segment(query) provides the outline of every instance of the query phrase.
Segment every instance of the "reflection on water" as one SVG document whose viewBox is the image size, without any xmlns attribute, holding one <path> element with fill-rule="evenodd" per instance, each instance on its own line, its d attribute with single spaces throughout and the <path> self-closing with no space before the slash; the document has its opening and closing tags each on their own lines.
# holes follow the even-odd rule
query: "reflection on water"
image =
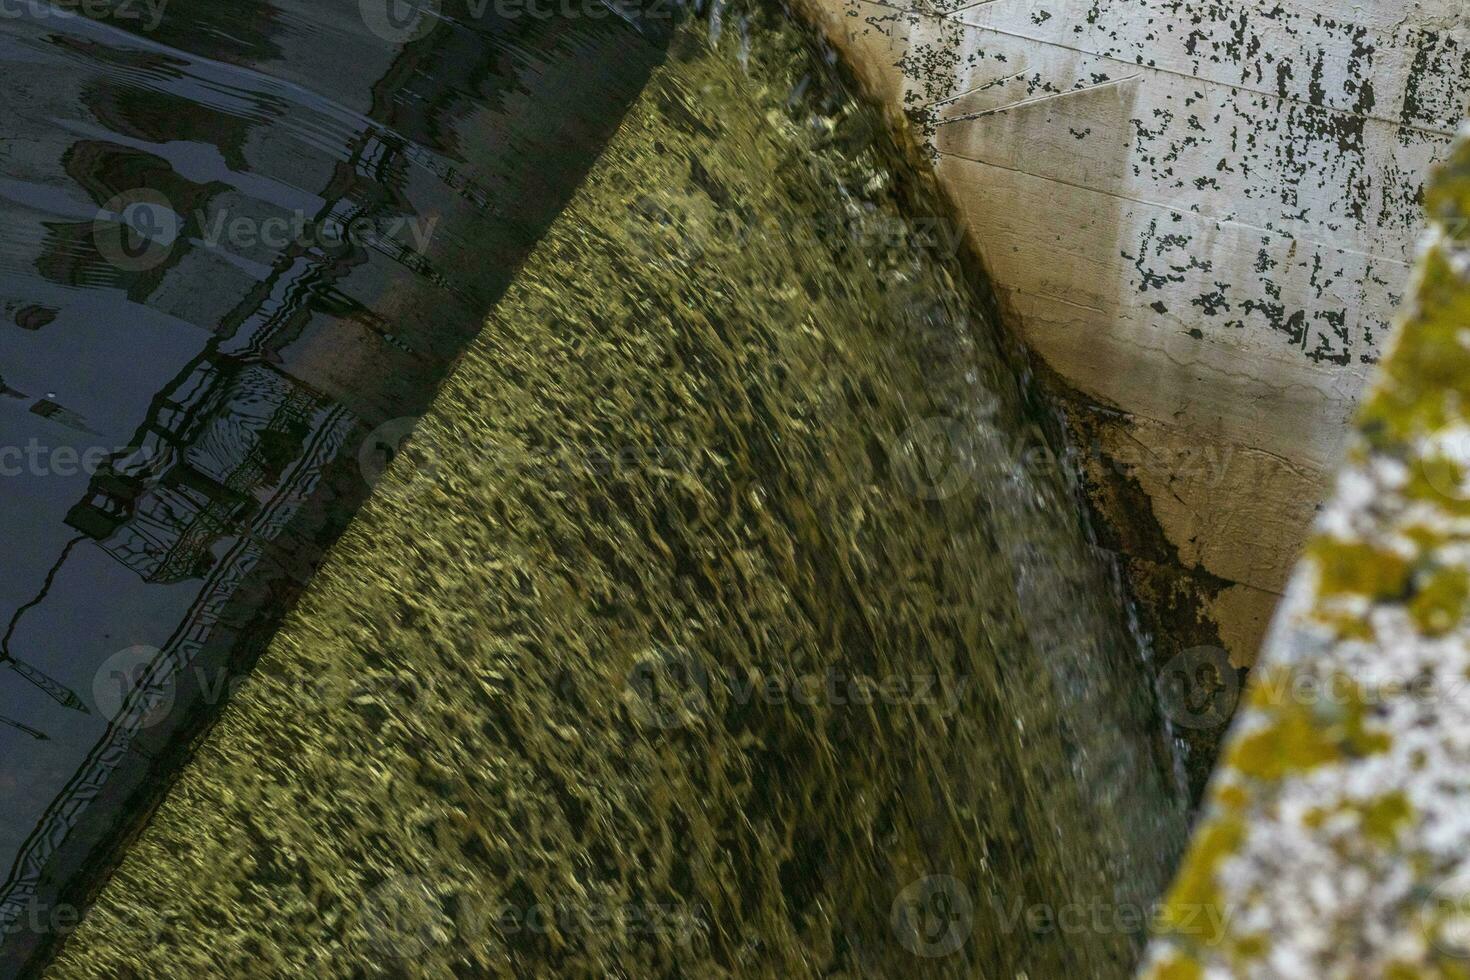
<svg viewBox="0 0 1470 980">
<path fill-rule="evenodd" d="M 992 303 L 958 259 L 953 226 L 887 143 L 881 119 L 854 102 L 782 19 L 719 8 L 684 30 L 582 188 L 511 286 L 366 506 L 58 963 L 58 977 L 268 972 L 289 976 L 1124 976 L 1132 966 L 1148 911 L 1182 842 L 1183 811 L 1140 662 L 1107 567 L 1092 550 L 1047 433 L 1053 426 L 998 337 Z M 374 437 L 392 446 L 409 426 L 394 421 Z"/>
<path fill-rule="evenodd" d="M 179 750 L 220 696 L 202 680 L 248 663 L 368 489 L 356 463 L 360 443 L 382 421 L 419 412 L 518 264 L 571 191 L 662 53 L 622 17 L 501 18 L 487 5 L 433 4 L 433 18 L 389 19 L 371 0 L 181 0 L 171 3 L 124 0 L 110 5 L 9 4 L 0 16 L 0 69 L 6 81 L 0 143 L 0 623 L 0 924 L 81 887 L 73 872 L 90 865 L 177 764 Z M 4 928 L 0 974 L 29 954 L 36 937 Z M 164 682 L 181 710 L 159 711 L 155 687 Z"/>
</svg>

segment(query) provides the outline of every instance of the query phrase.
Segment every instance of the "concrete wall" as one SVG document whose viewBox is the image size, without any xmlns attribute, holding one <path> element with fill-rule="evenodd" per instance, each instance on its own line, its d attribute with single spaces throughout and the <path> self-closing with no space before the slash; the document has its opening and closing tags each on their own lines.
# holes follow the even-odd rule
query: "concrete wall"
<svg viewBox="0 0 1470 980">
<path fill-rule="evenodd" d="M 1145 972 L 1151 978 L 1465 977 L 1470 966 L 1470 831 L 1465 801 L 1470 789 L 1470 477 L 1470 190 L 1470 130 L 1427 199 L 1433 223 L 1396 339 L 1365 400 L 1342 474 L 1281 608 L 1245 707 L 1234 727 L 1186 860 L 1159 918 L 1159 934 Z"/>
<path fill-rule="evenodd" d="M 1423 181 L 1432 161 L 1444 156 L 1470 93 L 1470 12 L 1461 0 L 1396 3 L 1341 0 L 996 0 L 922 7 L 851 0 L 805 0 L 806 7 L 874 91 L 911 120 L 1027 341 L 1071 400 L 1073 425 L 1087 457 L 1090 491 L 1105 514 L 1162 650 L 1209 642 L 1227 648 L 1237 666 L 1249 665 L 1320 500 L 1361 389 L 1378 361 L 1422 220 Z"/>
</svg>

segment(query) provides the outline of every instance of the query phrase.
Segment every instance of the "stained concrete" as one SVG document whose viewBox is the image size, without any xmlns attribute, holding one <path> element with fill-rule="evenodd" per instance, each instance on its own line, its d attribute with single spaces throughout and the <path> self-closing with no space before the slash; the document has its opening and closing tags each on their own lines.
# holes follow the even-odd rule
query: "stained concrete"
<svg viewBox="0 0 1470 980">
<path fill-rule="evenodd" d="M 1407 4 L 1053 0 L 889 5 L 853 0 L 805 0 L 800 11 L 818 22 L 870 86 L 921 138 L 1021 332 L 1065 394 L 1093 475 L 1094 500 L 1118 529 L 1122 556 L 1165 658 L 1205 634 L 1239 666 L 1250 665 L 1345 441 L 1349 418 L 1383 349 L 1420 228 L 1423 182 L 1431 163 L 1444 156 L 1470 93 L 1470 13 L 1456 0 Z M 1122 502 L 1095 473 L 1123 470 L 1139 492 Z"/>
<path fill-rule="evenodd" d="M 1430 228 L 1398 335 L 1356 423 L 1347 462 L 1281 609 L 1245 708 L 1234 728 L 1190 852 L 1165 906 L 1147 969 L 1150 978 L 1466 977 L 1470 972 L 1470 829 L 1465 802 L 1470 782 L 1470 481 L 1470 422 L 1465 409 L 1470 387 L 1470 125 L 1429 195 Z"/>
</svg>

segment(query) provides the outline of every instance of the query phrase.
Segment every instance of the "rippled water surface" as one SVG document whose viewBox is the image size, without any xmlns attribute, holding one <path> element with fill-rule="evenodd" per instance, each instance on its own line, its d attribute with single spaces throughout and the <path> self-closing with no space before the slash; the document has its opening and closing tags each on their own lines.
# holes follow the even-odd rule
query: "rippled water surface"
<svg viewBox="0 0 1470 980">
<path fill-rule="evenodd" d="M 0 15 L 0 385 L 0 823 L 0 965 L 27 956 L 38 937 L 13 925 L 37 906 L 60 902 L 177 764 L 176 753 L 218 700 L 225 676 L 260 651 L 283 608 L 369 490 L 356 460 L 366 435 L 384 421 L 419 412 L 547 222 L 558 211 L 662 53 L 620 18 L 470 18 L 446 3 L 427 32 L 355 0 L 188 0 L 154 5 L 133 1 L 110 5 L 9 4 Z"/>
<path fill-rule="evenodd" d="M 458 321 L 501 293 L 511 261 L 481 238 L 513 233 L 471 217 L 446 257 L 361 256 L 402 273 L 360 296 L 327 270 L 255 280 L 242 313 L 181 266 L 188 255 L 229 270 L 267 267 L 186 247 L 147 289 L 106 266 L 89 266 L 82 294 L 112 293 L 142 322 L 199 333 L 233 382 L 180 376 L 176 393 L 147 396 L 149 434 L 156 428 L 190 479 L 132 478 L 136 500 L 214 475 L 243 515 L 268 507 L 275 491 L 205 463 L 230 452 L 284 482 L 326 421 L 275 407 L 294 393 L 351 434 L 396 448 L 386 474 L 56 963 L 53 976 L 1124 976 L 1183 837 L 1183 807 L 1111 571 L 1094 550 L 1049 433 L 1055 428 L 934 195 L 831 66 L 781 14 L 714 7 L 680 29 L 599 160 L 497 304 L 421 420 L 414 402 L 472 331 Z M 418 119 L 416 150 L 392 159 L 315 149 L 327 121 L 291 115 L 304 90 L 341 81 L 317 65 L 256 109 L 270 133 L 191 151 L 189 135 L 107 137 L 164 159 L 169 174 L 197 155 L 212 166 L 163 191 L 269 201 L 301 157 L 323 154 L 322 185 L 421 217 L 461 203 L 509 166 L 513 179 L 567 186 L 575 163 L 553 152 L 544 127 L 574 126 L 575 147 L 612 124 L 654 60 L 629 27 L 572 18 L 577 66 L 543 90 L 481 69 L 444 86 L 462 115 L 417 116 L 432 99 L 398 94 L 447 70 L 435 57 L 383 68 L 368 109 Z M 98 518 L 56 519 L 109 579 L 61 589 L 87 603 L 44 614 L 97 653 L 69 674 L 74 653 L 35 641 L 44 615 L 27 612 L 11 649 L 71 687 L 89 688 L 96 662 L 152 635 L 92 637 L 98 604 L 142 615 L 114 582 L 152 596 Z M 175 668 L 129 709 L 161 758 L 196 674 Z M 197 596 L 240 531 L 204 532 L 202 520 L 173 535 L 200 543 L 157 594 Z M 465 44 L 459 58 L 511 47 L 503 34 L 443 25 L 412 44 Z M 260 560 L 289 563 L 324 536 L 283 521 Z M 282 15 L 280 36 L 320 49 L 325 15 Z M 192 391 L 217 408 L 179 437 Z M 112 182 L 77 200 L 78 222 L 120 189 Z M 40 692 L 49 716 L 106 726 Z M 56 403 L 95 429 L 89 402 L 57 393 Z M 144 114 L 173 134 L 195 109 Z M 248 604 L 220 615 L 247 632 L 256 621 Z M 257 37 L 262 28 L 236 23 L 206 36 Z M 189 98 L 224 100 L 228 85 L 210 82 Z M 12 727 L 20 753 L 48 745 Z M 552 78 L 560 61 L 540 58 L 536 79 Z M 283 156 L 268 182 L 245 176 Z"/>
</svg>

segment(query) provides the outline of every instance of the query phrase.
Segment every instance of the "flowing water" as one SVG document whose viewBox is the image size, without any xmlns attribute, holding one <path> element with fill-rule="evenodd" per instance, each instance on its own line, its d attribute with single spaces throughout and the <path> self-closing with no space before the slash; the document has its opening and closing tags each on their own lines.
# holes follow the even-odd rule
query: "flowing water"
<svg viewBox="0 0 1470 980">
<path fill-rule="evenodd" d="M 1043 403 L 1003 334 L 982 274 L 964 259 L 947 212 L 876 113 L 851 97 L 838 68 L 778 11 L 716 7 L 681 27 L 594 167 L 505 292 L 423 416 L 382 420 L 357 457 L 377 477 L 382 446 L 393 461 L 355 519 L 51 969 L 54 976 L 1067 976 L 1125 976 L 1184 836 L 1184 806 L 1112 572 L 1091 544 Z M 198 681 L 182 669 L 154 680 L 131 722 L 160 732 Z M 421 295 L 383 315 L 432 321 Z M 498 294 L 503 268 L 487 253 L 482 290 Z M 320 351 L 353 366 L 353 344 Z"/>
</svg>

